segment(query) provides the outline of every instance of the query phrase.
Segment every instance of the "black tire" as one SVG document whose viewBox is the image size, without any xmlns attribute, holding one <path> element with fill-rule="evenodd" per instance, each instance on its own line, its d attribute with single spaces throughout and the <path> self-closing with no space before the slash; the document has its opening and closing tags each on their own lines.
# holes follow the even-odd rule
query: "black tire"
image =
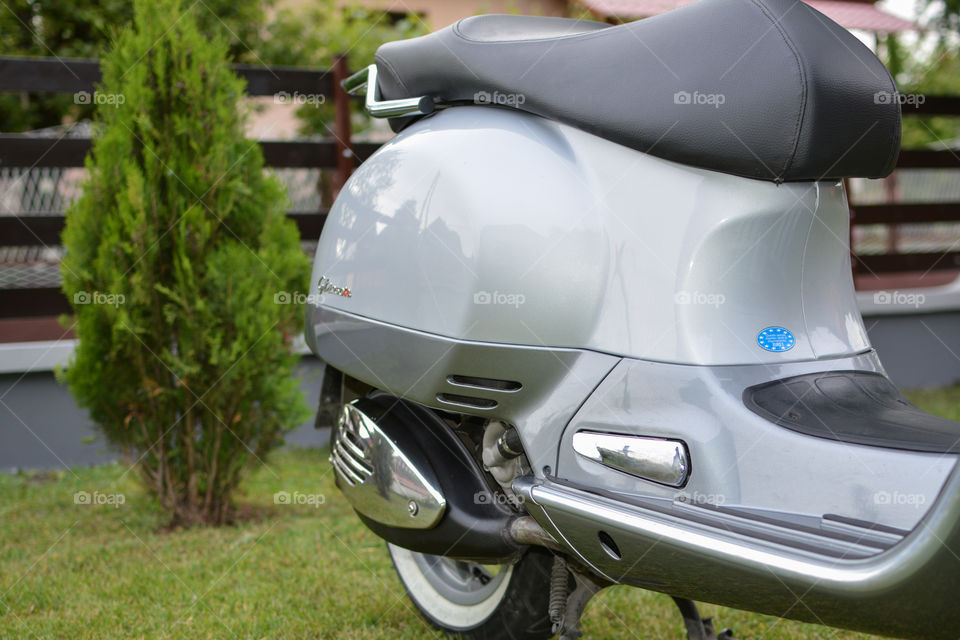
<svg viewBox="0 0 960 640">
<path fill-rule="evenodd" d="M 431 625 L 447 634 L 475 640 L 544 640 L 553 636 L 551 623 L 548 612 L 550 584 L 553 555 L 545 549 L 531 548 L 514 565 L 504 565 L 494 580 L 498 580 L 491 590 L 491 582 L 479 588 L 488 590 L 477 595 L 464 589 L 461 593 L 453 593 L 456 587 L 443 583 L 443 578 L 439 573 L 453 565 L 470 565 L 410 551 L 388 544 L 391 559 L 408 595 L 421 614 Z M 462 601 L 475 604 L 461 604 L 450 598 Z"/>
</svg>

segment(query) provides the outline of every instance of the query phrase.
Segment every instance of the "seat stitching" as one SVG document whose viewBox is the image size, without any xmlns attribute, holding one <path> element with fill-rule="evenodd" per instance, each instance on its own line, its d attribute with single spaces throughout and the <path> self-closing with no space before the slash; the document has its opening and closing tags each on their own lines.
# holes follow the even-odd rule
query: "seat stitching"
<svg viewBox="0 0 960 640">
<path fill-rule="evenodd" d="M 776 29 L 794 58 L 797 65 L 801 83 L 801 103 L 794 132 L 793 148 L 784 165 L 780 179 L 784 179 L 795 158 L 800 142 L 800 132 L 807 104 L 807 87 L 806 74 L 800 57 L 794 45 L 783 30 L 778 22 L 758 0 L 750 0 L 771 23 Z"/>
<path fill-rule="evenodd" d="M 888 173 L 892 172 L 895 167 L 896 157 L 900 148 L 900 144 L 891 145 L 890 153 L 884 168 L 889 168 Z M 892 102 L 896 104 L 897 112 L 897 136 L 902 144 L 902 110 L 898 99 Z M 889 79 L 893 95 L 898 95 L 899 91 L 894 78 L 884 64 L 883 67 L 887 72 L 888 79 Z"/>
<path fill-rule="evenodd" d="M 390 62 L 381 56 L 375 54 L 375 61 L 378 65 L 383 64 L 392 75 L 403 90 L 404 94 L 409 95 L 410 91 L 397 70 Z"/>
<path fill-rule="evenodd" d="M 480 44 L 532 43 L 537 42 L 547 42 L 555 40 L 560 40 L 571 39 L 591 35 L 609 30 L 624 25 L 606 26 L 601 28 L 549 37 L 541 38 L 510 39 L 494 40 L 479 40 L 468 36 L 461 31 L 461 23 L 470 18 L 465 18 L 456 22 L 453 26 L 453 30 L 456 36 L 468 42 Z M 601 24 L 594 21 L 569 19 L 572 22 L 581 22 L 589 24 Z"/>
</svg>

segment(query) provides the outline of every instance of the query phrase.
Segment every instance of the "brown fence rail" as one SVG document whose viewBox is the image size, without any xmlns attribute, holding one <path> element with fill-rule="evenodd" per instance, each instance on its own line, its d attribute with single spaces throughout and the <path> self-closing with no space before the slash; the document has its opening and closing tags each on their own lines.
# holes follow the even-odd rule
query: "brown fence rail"
<svg viewBox="0 0 960 640">
<path fill-rule="evenodd" d="M 248 95 L 267 96 L 283 92 L 322 95 L 333 101 L 335 112 L 334 138 L 320 141 L 260 141 L 267 165 L 276 168 L 318 168 L 332 171 L 334 188 L 342 186 L 354 166 L 369 157 L 379 146 L 374 144 L 352 144 L 349 117 L 349 98 L 340 87 L 340 81 L 348 76 L 346 58 L 338 57 L 331 69 L 308 69 L 235 65 L 234 70 L 246 81 Z M 0 92 L 55 93 L 93 92 L 101 78 L 98 60 L 0 57 Z M 69 137 L 41 137 L 25 134 L 0 134 L 0 168 L 82 167 L 91 143 L 89 139 Z M 851 205 L 851 225 L 960 222 L 960 203 L 937 203 L 933 204 L 897 204 Z M 23 213 L 18 215 L 0 215 L 0 247 L 57 246 L 65 221 L 62 213 Z M 857 271 L 878 274 L 898 272 L 960 269 L 960 251 L 944 253 L 897 253 L 857 256 L 855 262 Z M 0 318 L 49 316 L 69 312 L 69 306 L 59 289 L 53 288 L 0 289 Z M 898 159 L 897 168 L 960 168 L 960 156 L 952 151 L 904 150 Z M 903 105 L 903 116 L 960 116 L 960 96 L 927 96 L 921 105 Z M 319 238 L 328 211 L 290 211 L 287 215 L 297 223 L 303 238 L 310 240 Z M 0 343 L 5 340 L 0 329 Z"/>
<path fill-rule="evenodd" d="M 926 272 L 942 270 L 960 270 L 960 251 L 940 253 L 898 253 L 858 256 L 857 260 L 867 272 L 878 274 L 896 272 Z"/>
<path fill-rule="evenodd" d="M 863 205 L 851 205 L 852 220 L 858 225 L 885 224 L 898 224 L 924 222 L 952 222 L 960 220 L 960 202 L 954 203 L 924 203 L 916 204 L 898 203 Z"/>
<path fill-rule="evenodd" d="M 99 60 L 63 58 L 33 58 L 0 56 L 0 92 L 63 93 L 92 92 L 101 79 Z M 328 98 L 335 98 L 336 84 L 333 77 L 335 69 L 321 70 L 286 67 L 260 67 L 248 65 L 233 65 L 234 71 L 247 82 L 246 93 L 255 96 L 273 95 L 283 91 L 323 95 Z"/>
<path fill-rule="evenodd" d="M 2 246 L 19 247 L 42 246 L 54 246 L 59 244 L 61 233 L 65 225 L 65 217 L 61 214 L 24 214 L 22 215 L 0 215 L 0 238 L 2 238 Z M 300 231 L 301 238 L 305 240 L 314 240 L 318 239 L 327 215 L 327 209 L 307 212 L 288 211 L 286 215 L 296 223 Z M 2 303 L 4 289 L 0 288 L 0 306 Z M 1 318 L 4 310 L 0 310 Z"/>
<path fill-rule="evenodd" d="M 960 202 L 901 203 L 901 202 L 876 204 L 850 204 L 851 222 L 851 251 L 853 247 L 852 240 L 855 228 L 870 225 L 888 225 L 892 239 L 885 254 L 854 254 L 853 268 L 858 277 L 858 287 L 865 284 L 867 275 L 872 282 L 867 288 L 883 287 L 883 277 L 892 274 L 914 273 L 918 286 L 924 284 L 924 276 L 934 271 L 960 271 L 960 252 L 952 251 L 938 253 L 902 252 L 897 247 L 900 225 L 909 224 L 948 223 L 960 223 Z M 951 150 L 902 150 L 896 165 L 898 169 L 960 169 L 960 154 Z M 903 116 L 923 115 L 960 116 L 960 97 L 937 96 L 928 98 L 920 107 L 904 107 Z"/>
<path fill-rule="evenodd" d="M 334 191 L 343 185 L 353 168 L 372 154 L 380 145 L 365 143 L 352 143 L 349 118 L 349 97 L 339 86 L 349 73 L 345 57 L 337 57 L 331 69 L 310 69 L 233 65 L 234 71 L 245 80 L 247 93 L 253 96 L 268 96 L 282 93 L 320 95 L 332 100 L 336 115 L 333 125 L 334 136 L 330 139 L 305 141 L 260 141 L 266 165 L 275 168 L 304 168 L 331 171 Z M 0 92 L 63 93 L 93 92 L 101 79 L 99 61 L 85 59 L 0 57 Z M 0 167 L 25 169 L 40 168 L 82 168 L 92 143 L 89 139 L 66 136 L 44 137 L 28 134 L 0 134 Z M 65 219 L 63 213 L 38 213 L 25 212 L 15 215 L 0 215 L 0 247 L 58 246 Z M 0 319 L 56 315 L 70 311 L 67 301 L 57 287 L 0 289 Z M 287 216 L 296 222 L 303 239 L 312 240 L 318 239 L 328 212 L 325 208 L 314 211 L 288 211 Z M 0 343 L 5 340 L 0 329 Z"/>
<path fill-rule="evenodd" d="M 0 134 L 0 166 L 14 168 L 63 167 L 83 167 L 85 158 L 91 146 L 91 141 L 85 138 L 57 137 L 38 137 L 25 134 Z M 266 165 L 276 168 L 315 168 L 338 169 L 339 143 L 334 140 L 319 141 L 263 141 L 259 143 L 263 151 Z M 361 162 L 371 155 L 380 145 L 361 143 L 352 145 L 355 162 Z"/>
<path fill-rule="evenodd" d="M 863 204 L 851 203 L 851 238 L 855 227 L 880 224 L 888 225 L 894 238 L 898 235 L 898 225 L 951 222 L 960 223 L 960 202 L 941 203 L 905 203 Z M 922 276 L 932 271 L 946 271 L 960 269 L 960 252 L 950 251 L 943 253 L 906 253 L 896 250 L 894 240 L 887 253 L 875 255 L 855 255 L 853 263 L 855 273 L 872 276 L 875 281 L 882 282 L 884 275 L 914 272 L 922 282 Z M 911 149 L 901 151 L 896 165 L 898 169 L 960 169 L 960 154 L 952 150 L 927 150 Z M 951 116 L 960 118 L 960 96 L 934 96 L 924 96 L 923 102 L 903 104 L 901 114 L 905 117 Z"/>
</svg>

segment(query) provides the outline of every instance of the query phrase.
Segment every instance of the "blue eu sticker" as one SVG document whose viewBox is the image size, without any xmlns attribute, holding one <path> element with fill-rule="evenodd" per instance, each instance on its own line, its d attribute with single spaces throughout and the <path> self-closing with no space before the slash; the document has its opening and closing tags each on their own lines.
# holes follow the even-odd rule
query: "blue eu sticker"
<svg viewBox="0 0 960 640">
<path fill-rule="evenodd" d="M 793 334 L 788 330 L 782 327 L 776 326 L 771 326 L 760 331 L 757 337 L 757 344 L 762 348 L 768 351 L 775 352 L 784 352 L 792 349 L 795 345 L 795 339 Z"/>
</svg>

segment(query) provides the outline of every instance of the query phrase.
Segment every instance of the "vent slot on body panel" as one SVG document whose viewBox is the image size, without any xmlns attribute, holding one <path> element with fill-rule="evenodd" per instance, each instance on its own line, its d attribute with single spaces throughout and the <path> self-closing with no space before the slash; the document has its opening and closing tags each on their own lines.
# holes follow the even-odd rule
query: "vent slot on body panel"
<svg viewBox="0 0 960 640">
<path fill-rule="evenodd" d="M 494 391 L 509 392 L 519 391 L 523 385 L 519 382 L 515 381 L 495 379 L 461 375 L 451 375 L 447 377 L 447 382 L 453 385 Z"/>
<path fill-rule="evenodd" d="M 455 405 L 468 408 L 489 410 L 498 407 L 498 402 L 491 399 L 445 393 L 438 393 L 437 400 L 445 404 Z"/>
</svg>

